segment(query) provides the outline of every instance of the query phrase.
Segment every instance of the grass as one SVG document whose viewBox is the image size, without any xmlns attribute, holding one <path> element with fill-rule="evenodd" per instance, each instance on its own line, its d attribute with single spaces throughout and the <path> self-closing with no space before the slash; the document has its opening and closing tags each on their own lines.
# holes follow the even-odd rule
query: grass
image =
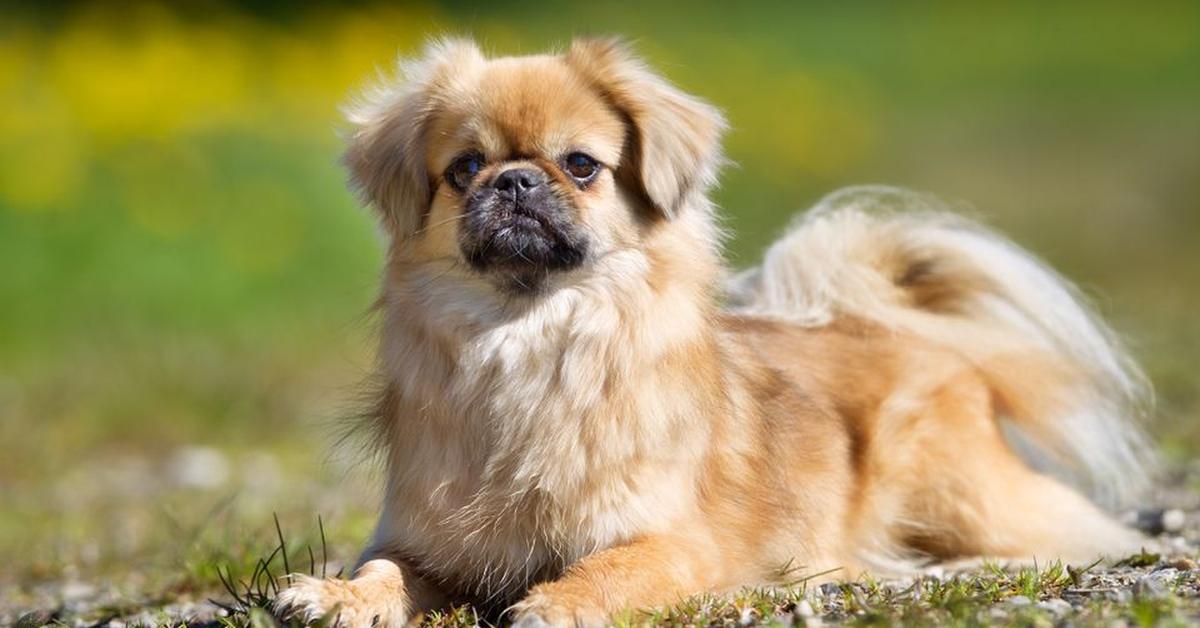
<svg viewBox="0 0 1200 628">
<path fill-rule="evenodd" d="M 1188 625 L 1200 618 L 1200 599 L 1177 596 L 1174 586 L 1151 596 L 1136 589 L 1127 598 L 1089 586 L 1093 570 L 1105 571 L 1098 563 L 1077 568 L 1054 561 L 1047 565 L 1010 569 L 989 562 L 977 569 L 944 576 L 921 575 L 902 581 L 882 581 L 869 578 L 811 587 L 805 581 L 783 588 L 746 589 L 730 595 L 698 595 L 663 609 L 630 610 L 614 618 L 616 626 L 665 625 L 705 626 L 786 625 L 831 622 L 852 626 L 928 625 L 965 626 L 1057 626 L 1069 621 L 1077 625 L 1109 625 L 1120 622 L 1138 626 Z M 300 625 L 273 615 L 271 600 L 286 581 L 281 575 L 291 572 L 298 548 L 305 563 L 297 568 L 313 576 L 325 571 L 325 563 L 310 545 L 286 542 L 276 520 L 279 544 L 243 575 L 222 577 L 228 614 L 217 622 L 224 627 Z M 464 628 L 488 624 L 469 605 L 427 613 L 420 625 L 431 627 Z M 1123 560 L 1119 565 L 1148 567 L 1161 563 L 1161 556 L 1144 553 Z M 1190 577 L 1192 586 L 1200 585 L 1196 575 L 1179 575 L 1175 585 Z M 1062 606 L 1064 597 L 1072 600 L 1068 609 Z M 326 625 L 330 618 L 326 616 L 315 625 Z M 1038 603 L 1057 599 L 1056 606 Z"/>
<path fill-rule="evenodd" d="M 1190 625 L 1200 617 L 1200 601 L 1193 593 L 1200 585 L 1200 573 L 1182 572 L 1157 593 L 1121 586 L 1101 586 L 1110 573 L 1148 573 L 1167 564 L 1160 555 L 1142 551 L 1106 568 L 1098 563 L 1076 567 L 1057 562 L 1011 569 L 989 562 L 975 569 L 943 573 L 925 573 L 903 580 L 878 580 L 872 578 L 810 586 L 807 577 L 785 587 L 745 589 L 729 595 L 697 595 L 662 609 L 629 610 L 613 619 L 616 626 L 665 625 L 710 626 L 841 624 L 851 626 L 928 625 L 965 626 L 1018 626 L 1109 625 L 1122 622 L 1137 626 Z M 287 581 L 285 574 L 299 572 L 315 576 L 341 577 L 343 568 L 331 569 L 329 544 L 322 518 L 316 518 L 316 534 L 288 538 L 277 515 L 269 532 L 276 542 L 266 554 L 254 554 L 245 546 L 212 546 L 205 560 L 192 563 L 185 578 L 187 585 L 170 587 L 155 598 L 94 609 L 91 618 L 120 617 L 147 606 L 162 606 L 184 597 L 206 595 L 225 611 L 214 623 L 226 627 L 301 626 L 297 621 L 275 616 L 271 602 Z M 420 625 L 432 627 L 464 628 L 490 624 L 468 605 L 426 613 Z M 326 627 L 333 618 L 326 616 L 313 625 Z M 1177 594 L 1187 586 L 1193 595 Z M 162 613 L 163 623 L 174 618 Z"/>
</svg>

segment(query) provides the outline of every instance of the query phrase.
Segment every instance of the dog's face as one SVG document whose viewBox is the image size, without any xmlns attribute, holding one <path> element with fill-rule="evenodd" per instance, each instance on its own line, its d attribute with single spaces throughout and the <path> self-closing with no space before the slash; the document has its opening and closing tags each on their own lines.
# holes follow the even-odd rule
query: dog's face
<svg viewBox="0 0 1200 628">
<path fill-rule="evenodd" d="M 585 269 L 611 251 L 641 247 L 647 230 L 683 210 L 691 194 L 701 193 L 712 182 L 719 159 L 718 139 L 724 123 L 713 108 L 682 93 L 654 75 L 615 41 L 577 40 L 565 55 L 486 59 L 473 44 L 459 41 L 433 45 L 423 60 L 405 67 L 406 82 L 386 87 L 350 117 L 357 126 L 346 158 L 354 183 L 381 213 L 393 242 L 393 259 L 412 264 L 452 261 L 461 270 L 485 277 L 491 286 L 509 293 L 536 294 L 556 276 Z"/>
<path fill-rule="evenodd" d="M 486 63 L 473 78 L 474 85 L 466 99 L 448 103 L 433 115 L 431 140 L 426 157 L 428 171 L 434 174 L 432 199 L 426 219 L 429 225 L 447 226 L 442 238 L 425 237 L 429 255 L 460 255 L 473 270 L 497 278 L 502 285 L 519 290 L 534 290 L 549 273 L 571 270 L 581 266 L 589 255 L 632 244 L 634 216 L 620 204 L 614 173 L 618 166 L 624 140 L 624 125 L 618 114 L 555 58 Z"/>
</svg>

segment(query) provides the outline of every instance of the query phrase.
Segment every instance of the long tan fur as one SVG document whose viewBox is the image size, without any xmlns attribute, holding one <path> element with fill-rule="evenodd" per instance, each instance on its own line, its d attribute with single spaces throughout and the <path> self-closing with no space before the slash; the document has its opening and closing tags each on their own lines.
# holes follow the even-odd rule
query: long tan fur
<svg viewBox="0 0 1200 628">
<path fill-rule="evenodd" d="M 950 211 L 933 197 L 885 186 L 863 186 L 836 191 L 800 217 L 784 237 L 767 251 L 762 265 L 744 272 L 730 283 L 736 311 L 818 326 L 847 315 L 867 318 L 884 326 L 910 331 L 962 355 L 986 375 L 1008 418 L 1028 433 L 1022 441 L 1040 448 L 1045 455 L 1030 462 L 1049 465 L 1066 479 L 1083 487 L 1105 504 L 1123 504 L 1146 488 L 1155 458 L 1136 420 L 1148 410 L 1150 391 L 1144 375 L 1113 333 L 1067 280 L 1012 242 Z M 1053 377 L 1033 378 L 1026 369 L 1032 367 Z"/>
<path fill-rule="evenodd" d="M 977 557 L 1088 560 L 1129 550 L 1141 542 L 1064 482 L 1037 471 L 1017 454 L 1002 426 L 1012 422 L 1068 482 L 1132 490 L 1148 455 L 1132 419 L 1142 395 L 1142 381 L 1107 329 L 1054 273 L 1009 242 L 960 219 L 924 211 L 875 211 L 917 197 L 889 190 L 858 190 L 829 198 L 768 252 L 762 266 L 726 283 L 714 208 L 706 195 L 722 160 L 718 138 L 726 125 L 716 109 L 674 88 L 614 40 L 579 40 L 560 55 L 488 59 L 470 41 L 440 41 L 355 109 L 347 161 L 354 185 L 377 211 L 390 240 L 380 304 L 383 320 L 378 369 L 383 388 L 371 425 L 387 455 L 387 487 L 379 523 L 352 580 L 298 578 L 278 598 L 280 612 L 312 620 L 334 610 L 342 626 L 401 625 L 424 611 L 460 601 L 505 610 L 522 625 L 597 625 L 624 609 L 665 605 L 687 595 L 816 574 L 829 579 L 908 568 L 921 562 Z M 581 262 L 554 270 L 516 248 L 496 269 L 471 258 L 480 202 L 515 168 L 544 180 L 556 221 L 588 244 Z M 584 150 L 600 167 L 588 181 L 572 179 L 566 157 Z M 460 190 L 450 173 L 470 155 L 478 155 L 479 172 Z M 482 248 L 524 223 L 504 217 Z"/>
</svg>

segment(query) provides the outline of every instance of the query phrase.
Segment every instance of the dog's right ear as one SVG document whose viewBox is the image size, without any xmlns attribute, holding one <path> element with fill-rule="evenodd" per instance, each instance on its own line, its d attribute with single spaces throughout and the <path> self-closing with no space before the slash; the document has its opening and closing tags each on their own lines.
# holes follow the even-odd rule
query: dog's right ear
<svg viewBox="0 0 1200 628">
<path fill-rule="evenodd" d="M 427 131 L 440 96 L 453 87 L 453 76 L 484 63 L 484 57 L 474 42 L 464 39 L 442 39 L 430 42 L 421 57 L 414 60 L 401 60 L 398 65 L 398 77 L 384 81 L 369 90 L 356 102 L 346 108 L 346 117 L 353 126 L 343 160 L 349 171 L 351 184 L 363 201 L 376 209 L 389 233 L 394 239 L 403 239 L 414 233 L 421 225 L 432 199 L 431 177 L 426 165 Z"/>
<path fill-rule="evenodd" d="M 726 127 L 725 119 L 716 108 L 701 100 L 685 93 L 651 70 L 618 38 L 584 38 L 575 40 L 565 55 L 565 62 L 627 119 L 630 127 L 630 151 L 625 156 L 618 172 L 637 182 L 647 200 L 660 216 L 670 218 L 676 215 L 692 193 L 702 192 L 715 183 L 718 169 L 722 164 L 720 137 Z"/>
</svg>

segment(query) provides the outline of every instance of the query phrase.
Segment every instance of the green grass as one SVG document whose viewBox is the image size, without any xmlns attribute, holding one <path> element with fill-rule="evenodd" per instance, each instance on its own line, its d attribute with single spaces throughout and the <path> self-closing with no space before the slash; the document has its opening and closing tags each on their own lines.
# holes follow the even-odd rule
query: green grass
<svg viewBox="0 0 1200 628">
<path fill-rule="evenodd" d="M 665 625 L 789 625 L 823 621 L 855 626 L 923 625 L 972 626 L 1002 625 L 1023 626 L 1057 626 L 1068 620 L 1081 625 L 1109 625 L 1120 621 L 1139 626 L 1188 625 L 1200 616 L 1200 600 L 1178 597 L 1172 588 L 1155 597 L 1135 592 L 1129 600 L 1102 595 L 1079 597 L 1090 590 L 1084 585 L 1089 572 L 1099 564 L 1074 568 L 1055 561 L 1047 565 L 1008 569 L 989 563 L 977 569 L 940 577 L 922 576 L 904 581 L 881 581 L 869 578 L 811 588 L 803 582 L 784 588 L 748 589 L 722 596 L 708 594 L 692 597 L 663 609 L 628 610 L 613 619 L 616 626 Z M 285 581 L 277 576 L 287 571 L 284 547 L 288 548 L 295 564 L 298 545 L 281 541 L 271 553 L 225 585 L 231 614 L 220 621 L 225 626 L 298 625 L 272 615 L 271 600 Z M 469 605 L 427 613 L 421 625 L 433 627 L 469 627 L 486 623 Z M 1075 594 L 1074 608 L 1064 612 L 1039 607 L 1036 603 Z M 1142 554 L 1124 562 L 1133 565 L 1158 564 L 1159 557 Z M 303 564 L 297 570 L 312 574 L 321 573 L 320 561 Z M 1017 606 L 1009 601 L 1021 596 L 1030 603 Z"/>
</svg>

